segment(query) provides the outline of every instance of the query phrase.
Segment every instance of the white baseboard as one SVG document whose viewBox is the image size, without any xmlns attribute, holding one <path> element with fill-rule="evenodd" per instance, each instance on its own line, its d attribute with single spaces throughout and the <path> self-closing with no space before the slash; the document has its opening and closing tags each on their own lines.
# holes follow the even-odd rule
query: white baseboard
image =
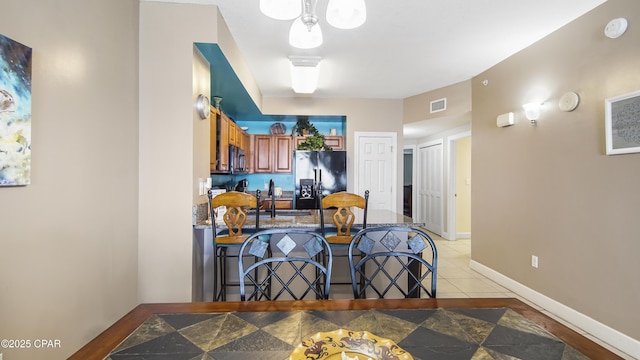
<svg viewBox="0 0 640 360">
<path fill-rule="evenodd" d="M 456 233 L 456 239 L 470 239 L 471 237 L 471 233 L 469 232 L 459 232 L 461 233 Z"/>
<path fill-rule="evenodd" d="M 519 283 L 490 268 L 475 261 L 470 260 L 470 268 L 480 273 L 493 281 L 557 316 L 572 324 L 588 333 L 635 358 L 640 359 L 640 341 L 620 332 L 581 313 L 557 301 L 542 294 Z"/>
</svg>

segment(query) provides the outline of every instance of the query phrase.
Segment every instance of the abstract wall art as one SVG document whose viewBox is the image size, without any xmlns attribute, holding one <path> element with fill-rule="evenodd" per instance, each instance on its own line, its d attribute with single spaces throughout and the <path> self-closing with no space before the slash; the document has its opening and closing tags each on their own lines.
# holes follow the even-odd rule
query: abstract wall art
<svg viewBox="0 0 640 360">
<path fill-rule="evenodd" d="M 30 184 L 31 156 L 31 71 L 32 49 L 0 34 L 0 186 L 21 186 Z"/>
<path fill-rule="evenodd" d="M 605 100 L 605 119 L 606 141 L 606 151 L 607 155 L 634 153 L 640 152 L 640 90 L 610 98 Z"/>
</svg>

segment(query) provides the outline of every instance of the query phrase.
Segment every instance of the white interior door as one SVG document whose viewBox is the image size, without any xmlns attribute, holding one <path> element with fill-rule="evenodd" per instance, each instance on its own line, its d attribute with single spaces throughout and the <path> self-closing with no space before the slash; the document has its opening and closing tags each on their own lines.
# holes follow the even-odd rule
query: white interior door
<svg viewBox="0 0 640 360">
<path fill-rule="evenodd" d="M 364 194 L 364 190 L 369 190 L 370 193 L 368 205 L 369 209 L 390 209 L 396 212 L 396 199 L 397 177 L 398 175 L 396 161 L 396 133 L 356 133 L 356 138 L 357 150 L 355 158 L 355 186 L 357 194 Z"/>
<path fill-rule="evenodd" d="M 420 145 L 418 152 L 418 217 L 419 221 L 424 222 L 426 229 L 439 235 L 442 235 L 443 204 L 442 206 L 443 182 L 443 146 L 442 142 Z"/>
</svg>

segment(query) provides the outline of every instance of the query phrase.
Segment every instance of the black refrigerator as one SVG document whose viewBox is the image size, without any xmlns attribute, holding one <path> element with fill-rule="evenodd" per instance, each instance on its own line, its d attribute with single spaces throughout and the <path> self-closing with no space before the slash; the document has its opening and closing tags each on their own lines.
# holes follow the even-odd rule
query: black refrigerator
<svg viewBox="0 0 640 360">
<path fill-rule="evenodd" d="M 319 208 L 319 201 L 317 198 L 316 193 L 320 188 L 323 196 L 340 191 L 346 191 L 347 185 L 346 151 L 294 151 L 294 158 L 295 190 L 295 209 L 315 209 Z"/>
</svg>

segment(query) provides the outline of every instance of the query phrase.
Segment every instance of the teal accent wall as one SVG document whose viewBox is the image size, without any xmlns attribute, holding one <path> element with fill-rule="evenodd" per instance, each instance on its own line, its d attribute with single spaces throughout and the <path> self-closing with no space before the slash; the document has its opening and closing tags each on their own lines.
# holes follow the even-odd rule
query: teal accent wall
<svg viewBox="0 0 640 360">
<path fill-rule="evenodd" d="M 275 186 L 279 186 L 285 191 L 294 191 L 295 187 L 293 174 L 249 174 L 241 175 L 211 174 L 213 188 L 226 188 L 227 184 L 234 187 L 237 182 L 243 179 L 247 179 L 248 183 L 248 190 L 253 191 L 258 190 L 265 191 L 264 185 L 269 183 L 270 179 L 274 179 Z"/>
<path fill-rule="evenodd" d="M 285 134 L 291 134 L 291 131 L 297 120 L 297 116 L 281 116 L 277 117 L 274 117 L 274 121 L 254 120 L 237 120 L 236 122 L 240 127 L 244 126 L 248 127 L 247 133 L 252 134 L 270 134 L 270 128 L 273 123 L 279 122 L 284 124 L 286 128 Z M 346 132 L 346 116 L 310 116 L 309 119 L 313 125 L 317 128 L 320 133 L 324 135 L 329 135 L 331 129 L 336 129 L 336 135 L 343 136 Z"/>
</svg>

